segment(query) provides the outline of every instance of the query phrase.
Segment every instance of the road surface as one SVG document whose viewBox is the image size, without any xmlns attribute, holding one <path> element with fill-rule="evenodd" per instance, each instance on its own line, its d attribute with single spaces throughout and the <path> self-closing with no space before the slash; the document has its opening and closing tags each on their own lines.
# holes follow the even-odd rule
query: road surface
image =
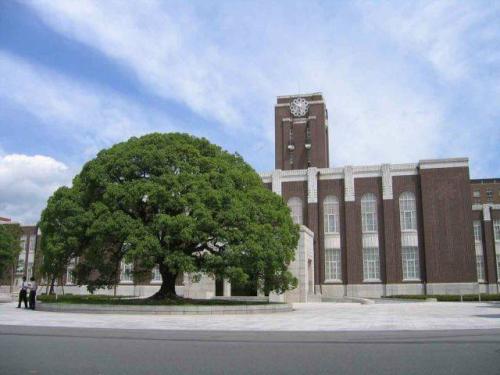
<svg viewBox="0 0 500 375">
<path fill-rule="evenodd" d="M 351 332 L 245 332 L 141 330 L 11 326 L 0 326 L 0 374 L 122 374 L 343 374 L 482 374 L 500 374 L 500 330 L 487 330 Z"/>
</svg>

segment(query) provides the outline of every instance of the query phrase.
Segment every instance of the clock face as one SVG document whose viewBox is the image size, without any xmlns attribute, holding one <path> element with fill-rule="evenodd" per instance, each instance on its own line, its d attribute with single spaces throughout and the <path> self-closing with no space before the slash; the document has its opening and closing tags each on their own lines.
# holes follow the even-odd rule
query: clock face
<svg viewBox="0 0 500 375">
<path fill-rule="evenodd" d="M 290 109 L 292 114 L 296 117 L 302 117 L 306 115 L 308 110 L 309 104 L 307 100 L 303 98 L 295 98 L 290 104 Z"/>
</svg>

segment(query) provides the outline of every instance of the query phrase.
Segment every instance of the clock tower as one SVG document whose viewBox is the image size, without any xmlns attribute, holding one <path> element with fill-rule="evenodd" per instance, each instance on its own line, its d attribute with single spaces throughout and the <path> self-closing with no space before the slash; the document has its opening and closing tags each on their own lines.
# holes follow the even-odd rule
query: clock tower
<svg viewBox="0 0 500 375">
<path fill-rule="evenodd" d="M 278 96 L 275 108 L 275 168 L 283 170 L 306 169 L 310 167 L 329 168 L 328 116 L 327 110 L 321 93 L 308 94 L 285 96 Z"/>
</svg>

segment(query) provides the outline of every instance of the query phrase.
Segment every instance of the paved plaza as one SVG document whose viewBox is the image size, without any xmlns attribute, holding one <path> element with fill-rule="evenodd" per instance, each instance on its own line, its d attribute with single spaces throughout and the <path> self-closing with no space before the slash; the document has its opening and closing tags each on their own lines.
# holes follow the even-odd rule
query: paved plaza
<svg viewBox="0 0 500 375">
<path fill-rule="evenodd" d="M 181 330 L 258 331 L 370 331 L 393 330 L 444 330 L 467 329 L 500 329 L 500 303 L 469 303 L 419 302 L 417 303 L 379 303 L 364 305 L 353 303 L 320 303 L 294 304 L 295 311 L 287 313 L 244 315 L 185 315 L 173 316 L 151 315 L 118 315 L 46 312 L 17 309 L 14 303 L 0 303 L 0 325 L 91 328 Z"/>
</svg>

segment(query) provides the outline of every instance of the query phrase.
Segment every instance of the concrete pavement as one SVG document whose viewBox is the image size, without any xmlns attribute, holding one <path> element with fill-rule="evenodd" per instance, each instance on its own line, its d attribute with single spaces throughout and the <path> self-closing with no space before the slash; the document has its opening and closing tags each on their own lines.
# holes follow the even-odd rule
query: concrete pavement
<svg viewBox="0 0 500 375">
<path fill-rule="evenodd" d="M 286 313 L 246 315 L 168 316 L 114 315 L 70 313 L 60 313 L 24 310 L 15 308 L 15 303 L 0 304 L 0 325 L 100 328 L 128 329 L 181 330 L 255 331 L 376 331 L 399 330 L 445 330 L 468 329 L 500 329 L 500 303 L 468 303 L 422 302 L 420 303 L 388 303 L 364 305 L 348 303 L 322 303 L 294 304 L 295 311 Z"/>
</svg>

